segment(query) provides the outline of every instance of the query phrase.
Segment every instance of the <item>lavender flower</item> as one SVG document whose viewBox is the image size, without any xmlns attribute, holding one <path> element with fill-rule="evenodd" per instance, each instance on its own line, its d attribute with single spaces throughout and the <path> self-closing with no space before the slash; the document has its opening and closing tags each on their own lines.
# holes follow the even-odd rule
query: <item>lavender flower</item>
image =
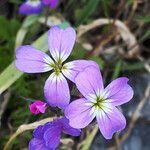
<svg viewBox="0 0 150 150">
<path fill-rule="evenodd" d="M 24 2 L 19 8 L 19 13 L 22 14 L 27 15 L 36 14 L 40 14 L 42 10 L 42 4 L 41 0 L 28 0 Z"/>
<path fill-rule="evenodd" d="M 29 105 L 29 108 L 32 114 L 34 114 L 45 113 L 46 107 L 46 103 L 43 102 L 39 100 L 38 100 L 34 102 Z"/>
<path fill-rule="evenodd" d="M 113 134 L 118 131 L 124 129 L 126 125 L 126 121 L 124 116 L 123 115 L 116 107 L 125 103 L 132 99 L 133 95 L 133 91 L 131 87 L 127 84 L 128 80 L 128 78 L 122 77 L 117 79 L 113 81 L 105 88 L 104 88 L 101 74 L 99 70 L 97 68 L 93 67 L 87 67 L 84 71 L 80 72 L 75 79 L 75 82 L 79 91 L 82 93 L 85 98 L 82 98 L 74 101 L 68 105 L 65 110 L 65 116 L 69 119 L 69 123 L 71 127 L 78 128 L 83 128 L 85 127 L 96 117 L 97 122 L 100 130 L 103 135 L 106 139 L 111 139 Z"/>
<path fill-rule="evenodd" d="M 47 5 L 48 6 L 52 9 L 55 9 L 57 7 L 59 0 L 42 0 L 43 4 Z"/>
<path fill-rule="evenodd" d="M 60 118 L 62 119 L 53 120 L 55 121 L 47 123 L 45 125 L 37 127 L 34 131 L 33 134 L 33 138 L 29 143 L 29 150 L 54 150 L 58 146 L 60 142 L 61 134 L 62 132 L 66 134 L 68 134 L 72 136 L 78 136 L 80 135 L 80 131 L 79 129 L 75 129 L 69 126 L 69 122 L 68 119 L 64 118 Z"/>
<path fill-rule="evenodd" d="M 48 43 L 50 52 L 53 59 L 52 59 L 45 53 L 36 49 L 31 46 L 28 45 L 17 48 L 16 53 L 16 59 L 15 63 L 17 68 L 22 71 L 24 72 L 31 73 L 35 73 L 46 72 L 51 70 L 55 71 L 50 75 L 45 84 L 44 91 L 45 97 L 48 104 L 55 107 L 56 106 L 62 108 L 66 107 L 69 103 L 70 99 L 70 94 L 69 87 L 67 81 L 65 77 L 69 79 L 73 82 L 76 75 L 86 67 L 90 66 L 94 66 L 98 68 L 98 66 L 95 62 L 91 61 L 81 60 L 77 60 L 67 63 L 63 64 L 63 62 L 67 59 L 71 52 L 75 42 L 76 36 L 75 30 L 73 28 L 69 27 L 65 29 L 60 29 L 59 27 L 55 26 L 50 29 L 48 33 Z"/>
</svg>

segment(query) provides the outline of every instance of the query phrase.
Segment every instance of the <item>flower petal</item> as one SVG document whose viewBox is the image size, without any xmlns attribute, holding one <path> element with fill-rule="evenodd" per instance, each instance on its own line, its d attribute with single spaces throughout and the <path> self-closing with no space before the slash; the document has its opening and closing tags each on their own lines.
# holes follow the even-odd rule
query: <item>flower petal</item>
<svg viewBox="0 0 150 150">
<path fill-rule="evenodd" d="M 15 63 L 17 68 L 22 71 L 25 72 L 29 73 L 33 73 L 46 72 L 52 69 L 50 66 L 50 64 L 53 64 L 53 62 L 51 58 L 45 53 L 36 49 L 31 46 L 27 45 L 28 46 L 22 46 L 16 49 L 16 58 Z"/>
<path fill-rule="evenodd" d="M 42 0 L 43 4 L 48 5 L 49 5 L 51 9 L 53 9 L 57 7 L 59 0 Z"/>
<path fill-rule="evenodd" d="M 66 107 L 69 103 L 70 99 L 70 93 L 68 84 L 66 80 L 62 74 L 57 75 L 54 73 L 52 73 L 45 83 L 44 92 L 46 99 L 47 103 L 51 106 L 56 107 L 56 106 L 62 108 Z"/>
<path fill-rule="evenodd" d="M 44 132 L 50 127 L 48 126 L 53 126 L 51 124 L 53 123 L 49 122 L 43 125 L 38 126 L 33 132 L 33 136 L 34 138 L 43 139 Z"/>
<path fill-rule="evenodd" d="M 89 95 L 94 95 L 92 94 L 96 95 L 97 93 L 97 91 L 103 90 L 103 83 L 101 74 L 100 70 L 95 67 L 91 66 L 89 67 L 88 67 L 83 71 L 78 74 L 75 79 L 75 82 L 79 91 L 83 94 L 84 97 L 89 98 Z"/>
<path fill-rule="evenodd" d="M 79 99 L 72 102 L 67 106 L 65 110 L 65 114 L 66 118 L 70 119 L 69 120 L 69 123 L 71 127 L 76 128 L 83 128 L 87 126 L 94 118 L 95 116 L 92 111 L 91 106 L 87 105 L 87 100 L 83 98 L 81 99 Z"/>
<path fill-rule="evenodd" d="M 42 4 L 40 0 L 33 1 L 29 0 L 25 2 L 19 7 L 19 13 L 22 14 L 26 15 L 37 14 L 41 13 L 42 9 Z"/>
<path fill-rule="evenodd" d="M 59 143 L 60 136 L 62 129 L 62 125 L 59 120 L 60 119 L 56 120 L 55 120 L 51 122 L 46 123 L 46 124 L 38 126 L 34 131 L 33 133 L 33 137 L 34 137 L 29 144 L 29 148 L 32 150 L 35 148 L 35 149 L 42 148 L 40 149 L 39 150 L 43 149 L 41 150 L 44 150 L 55 149 L 56 147 Z M 58 143 L 57 145 L 57 141 L 58 139 Z M 49 135 L 50 139 L 48 137 Z M 53 140 L 51 139 L 52 137 L 53 139 Z M 50 131 L 50 135 L 49 133 Z"/>
<path fill-rule="evenodd" d="M 46 130 L 44 134 L 44 138 L 43 136 L 45 143 L 46 147 L 48 147 L 50 149 L 54 149 L 58 146 L 60 142 L 61 132 L 61 128 L 60 127 L 50 126 L 48 127 L 50 128 Z"/>
<path fill-rule="evenodd" d="M 129 86 L 127 82 L 128 82 L 129 79 L 125 77 L 120 77 L 122 78 L 119 78 L 111 82 L 105 89 L 105 93 L 109 94 L 108 95 L 108 101 L 112 103 L 115 106 L 117 106 L 125 103 L 131 100 L 133 96 L 133 89 Z"/>
<path fill-rule="evenodd" d="M 62 71 L 63 74 L 69 79 L 73 82 L 75 82 L 75 78 L 79 72 L 83 71 L 86 67 L 93 66 L 98 68 L 99 70 L 99 68 L 98 64 L 93 61 L 83 60 L 74 60 L 76 61 L 69 62 L 63 65 L 65 66 L 63 66 L 64 68 Z"/>
<path fill-rule="evenodd" d="M 33 132 L 33 137 L 36 138 L 42 139 L 43 138 L 44 130 L 44 126 L 41 125 L 37 127 Z"/>
<path fill-rule="evenodd" d="M 81 130 L 79 129 L 72 128 L 69 124 L 69 120 L 68 119 L 64 117 L 65 118 L 61 118 L 60 120 L 63 126 L 63 132 L 70 135 L 75 136 L 79 136 L 81 132 Z"/>
<path fill-rule="evenodd" d="M 40 139 L 34 138 L 30 140 L 29 145 L 29 150 L 49 150 L 45 145 L 44 141 Z"/>
<path fill-rule="evenodd" d="M 116 108 L 117 107 L 107 105 L 107 107 L 102 110 L 99 110 L 98 115 L 96 116 L 99 127 L 100 130 L 103 136 L 107 139 L 111 139 L 113 135 L 115 132 L 120 131 L 124 129 L 126 125 L 126 120 L 122 113 Z"/>
<path fill-rule="evenodd" d="M 55 60 L 56 61 L 61 60 L 61 62 L 65 61 L 67 59 L 71 52 L 75 42 L 76 37 L 76 33 L 74 29 L 70 27 L 66 28 L 67 29 L 62 29 L 57 26 L 55 26 L 51 28 L 48 33 L 48 39 L 49 49 L 52 56 Z"/>
</svg>

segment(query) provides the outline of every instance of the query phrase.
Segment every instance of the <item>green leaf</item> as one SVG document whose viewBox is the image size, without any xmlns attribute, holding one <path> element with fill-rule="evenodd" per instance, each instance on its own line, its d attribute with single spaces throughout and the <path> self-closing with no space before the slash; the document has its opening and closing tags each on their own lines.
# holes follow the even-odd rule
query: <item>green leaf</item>
<svg viewBox="0 0 150 150">
<path fill-rule="evenodd" d="M 104 11 L 105 17 L 109 18 L 109 9 L 111 1 L 109 0 L 101 0 L 101 3 Z"/>
<path fill-rule="evenodd" d="M 150 16 L 146 15 L 148 16 L 137 16 L 136 15 L 135 20 L 142 23 L 150 23 Z"/>
<path fill-rule="evenodd" d="M 22 44 L 26 34 L 27 34 L 28 30 L 29 29 L 23 28 L 21 28 L 18 32 L 16 37 L 15 48 L 15 49 Z"/>
<path fill-rule="evenodd" d="M 38 21 L 39 17 L 39 15 L 29 15 L 31 16 L 27 16 L 25 20 L 24 19 L 23 28 L 27 28 L 34 24 L 34 23 Z"/>
<path fill-rule="evenodd" d="M 10 3 L 18 4 L 22 4 L 22 0 L 10 0 Z"/>
<path fill-rule="evenodd" d="M 140 70 L 145 68 L 143 63 L 142 62 L 138 62 L 136 63 L 123 63 L 122 67 L 122 71 L 131 71 Z"/>
<path fill-rule="evenodd" d="M 85 7 L 81 10 L 80 15 L 77 16 L 76 21 L 77 22 L 76 25 L 77 26 L 86 21 L 88 18 L 89 17 L 93 14 L 97 7 L 100 1 L 101 0 L 93 0 L 95 1 L 91 0 L 88 0 L 88 3 L 87 1 Z"/>
<path fill-rule="evenodd" d="M 150 38 L 150 30 L 149 30 L 145 32 L 141 38 L 140 41 L 144 41 L 145 39 Z"/>
<path fill-rule="evenodd" d="M 10 36 L 10 31 L 9 33 L 10 28 L 9 25 L 11 24 L 8 24 L 8 22 L 5 17 L 1 16 L 0 17 L 0 36 L 2 39 L 9 40 Z"/>
<path fill-rule="evenodd" d="M 121 71 L 122 67 L 122 62 L 123 61 L 119 60 L 116 65 L 112 76 L 112 80 L 117 78 L 119 75 Z"/>
<path fill-rule="evenodd" d="M 1 41 L 3 39 L 4 40 L 11 41 L 13 37 L 14 38 L 16 34 L 16 33 L 18 30 L 19 27 L 20 29 L 20 22 L 18 22 L 18 21 L 14 19 L 10 20 L 7 20 L 5 17 L 1 16 L 0 17 L 0 35 Z"/>
<path fill-rule="evenodd" d="M 0 73 L 1 71 L 2 70 L 9 65 L 9 64 L 13 59 L 13 55 L 14 51 L 13 50 L 15 46 L 15 40 L 17 32 L 20 27 L 20 25 L 21 25 L 19 21 L 15 19 L 8 20 L 8 19 L 2 16 L 0 16 L 0 65 L 1 63 L 0 68 Z"/>
<path fill-rule="evenodd" d="M 68 58 L 71 59 L 81 59 L 85 56 L 86 50 L 80 45 L 82 44 L 75 44 L 75 46 L 72 52 L 70 57 Z"/>
<path fill-rule="evenodd" d="M 130 6 L 132 5 L 134 0 L 127 0 L 127 5 Z"/>
</svg>

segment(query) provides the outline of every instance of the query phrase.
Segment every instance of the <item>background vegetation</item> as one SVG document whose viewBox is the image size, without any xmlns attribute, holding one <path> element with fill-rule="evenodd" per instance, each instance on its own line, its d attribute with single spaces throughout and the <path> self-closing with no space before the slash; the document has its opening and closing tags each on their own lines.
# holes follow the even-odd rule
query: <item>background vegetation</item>
<svg viewBox="0 0 150 150">
<path fill-rule="evenodd" d="M 49 74 L 50 73 L 40 74 L 23 74 L 15 69 L 13 62 L 16 47 L 23 44 L 32 44 L 39 49 L 44 51 L 48 51 L 47 45 L 46 34 L 45 34 L 51 25 L 60 24 L 63 28 L 69 24 L 76 28 L 78 35 L 77 42 L 72 53 L 70 58 L 71 60 L 81 58 L 95 60 L 99 65 L 103 75 L 106 84 L 119 76 L 125 76 L 129 77 L 131 86 L 132 86 L 135 92 L 134 98 L 130 103 L 126 104 L 121 108 L 127 118 L 128 124 L 129 125 L 123 133 L 115 135 L 111 141 L 106 141 L 94 127 L 95 126 L 89 126 L 80 138 L 75 138 L 73 142 L 68 142 L 62 146 L 60 146 L 60 149 L 85 149 L 83 150 L 114 149 L 119 148 L 133 150 L 141 149 L 148 150 L 150 146 L 148 139 L 150 139 L 150 130 L 149 126 L 150 120 L 150 107 L 149 96 L 147 90 L 150 85 L 150 68 L 149 64 L 150 60 L 150 9 L 150 4 L 149 0 L 68 0 L 60 0 L 59 6 L 55 10 L 45 9 L 42 14 L 29 16 L 27 17 L 19 14 L 18 11 L 19 6 L 22 2 L 22 0 L 1 0 L 0 3 L 0 95 L 0 149 L 2 149 L 10 137 L 17 129 L 20 125 L 30 123 L 54 115 L 53 111 L 49 110 L 45 115 L 39 115 L 35 116 L 31 114 L 28 107 L 29 103 L 26 99 L 30 98 L 35 99 L 43 99 L 43 89 L 44 83 Z M 28 143 L 32 136 L 32 131 L 27 131 L 14 140 L 11 146 L 11 150 L 27 149 Z M 72 95 L 78 91 L 72 90 Z M 119 20 L 119 26 L 117 23 Z"/>
</svg>

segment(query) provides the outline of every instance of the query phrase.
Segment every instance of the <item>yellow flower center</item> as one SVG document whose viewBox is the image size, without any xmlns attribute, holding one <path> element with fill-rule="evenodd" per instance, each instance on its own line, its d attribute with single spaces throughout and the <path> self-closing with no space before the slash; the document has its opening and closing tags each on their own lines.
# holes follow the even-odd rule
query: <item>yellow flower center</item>
<svg viewBox="0 0 150 150">
<path fill-rule="evenodd" d="M 104 103 L 105 99 L 102 97 L 97 97 L 95 102 L 93 102 L 93 105 L 94 107 L 98 107 L 102 109 L 104 107 Z"/>
<path fill-rule="evenodd" d="M 58 61 L 50 65 L 53 69 L 56 75 L 59 75 L 62 71 L 62 69 L 66 69 L 67 68 L 63 65 L 61 60 L 59 59 L 60 60 L 56 60 Z"/>
</svg>

